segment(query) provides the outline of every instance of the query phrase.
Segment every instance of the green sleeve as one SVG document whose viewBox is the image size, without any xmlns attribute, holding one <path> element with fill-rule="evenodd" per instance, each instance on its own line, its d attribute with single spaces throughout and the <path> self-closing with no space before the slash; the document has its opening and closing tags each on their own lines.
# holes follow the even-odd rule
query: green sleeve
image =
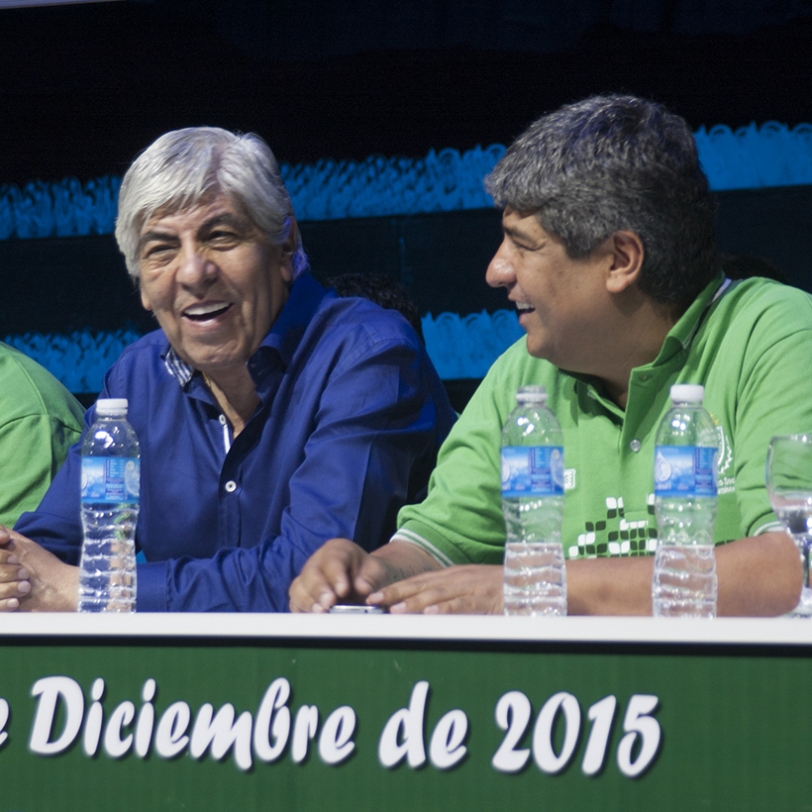
<svg viewBox="0 0 812 812">
<path fill-rule="evenodd" d="M 766 455 L 771 437 L 780 434 L 804 433 L 812 431 L 812 378 L 806 365 L 812 361 L 812 330 L 805 326 L 812 323 L 812 305 L 808 305 L 805 318 L 792 322 L 805 327 L 787 335 L 786 311 L 783 316 L 784 325 L 772 324 L 769 318 L 757 330 L 752 339 L 754 346 L 747 354 L 740 379 L 735 418 L 734 458 L 736 489 L 744 532 L 749 536 L 781 527 L 770 506 L 765 484 Z M 765 332 L 770 337 L 766 346 L 758 342 L 758 333 Z"/>
<path fill-rule="evenodd" d="M 35 510 L 57 471 L 64 461 L 71 445 L 78 440 L 80 433 L 78 425 L 68 427 L 48 415 L 36 414 L 15 419 L 0 425 L 0 454 L 3 460 L 0 493 L 0 524 L 12 527 L 23 512 Z"/>
<path fill-rule="evenodd" d="M 776 435 L 812 432 L 812 379 L 807 368 L 812 358 L 812 297 L 798 289 L 759 279 L 733 283 L 712 313 L 691 350 L 699 359 L 696 379 L 704 381 L 708 408 L 719 426 L 720 450 L 718 465 L 719 509 L 714 536 L 717 544 L 781 528 L 769 502 L 765 480 L 766 457 L 771 438 Z"/>
<path fill-rule="evenodd" d="M 80 405 L 62 384 L 40 365 L 14 348 L 0 342 L 0 461 L 0 523 L 12 527 L 22 513 L 36 509 L 56 473 L 66 458 L 70 447 L 81 436 L 83 411 Z"/>
<path fill-rule="evenodd" d="M 523 339 L 496 362 L 475 393 L 440 450 L 437 466 L 430 480 L 428 496 L 422 504 L 404 507 L 399 513 L 396 537 L 416 543 L 444 564 L 485 563 L 503 563 L 505 531 L 501 507 L 501 488 L 500 461 L 501 427 L 514 405 L 520 364 L 513 363 L 513 359 L 527 357 Z"/>
</svg>

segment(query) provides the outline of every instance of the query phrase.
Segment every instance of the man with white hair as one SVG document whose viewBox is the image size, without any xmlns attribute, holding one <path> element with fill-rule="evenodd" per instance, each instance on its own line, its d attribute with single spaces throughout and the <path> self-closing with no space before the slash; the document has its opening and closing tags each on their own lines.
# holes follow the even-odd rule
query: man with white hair
<svg viewBox="0 0 812 812">
<path fill-rule="evenodd" d="M 398 509 L 413 499 L 426 483 L 439 446 L 455 418 L 445 392 L 416 334 L 401 316 L 359 299 L 339 299 L 310 277 L 291 203 L 272 153 L 262 139 L 213 128 L 194 128 L 164 134 L 134 161 L 121 185 L 116 237 L 145 306 L 161 327 L 128 348 L 106 375 L 102 397 L 127 397 L 131 422 L 141 442 L 141 506 L 135 540 L 145 562 L 138 565 L 138 611 L 286 610 L 288 586 L 310 554 L 332 535 L 353 535 L 374 550 L 391 532 Z M 80 449 L 78 444 L 37 510 L 22 516 L 8 546 L 29 573 L 29 592 L 13 581 L 0 585 L 0 600 L 17 600 L 21 610 L 75 610 L 82 534 L 79 512 Z"/>
</svg>

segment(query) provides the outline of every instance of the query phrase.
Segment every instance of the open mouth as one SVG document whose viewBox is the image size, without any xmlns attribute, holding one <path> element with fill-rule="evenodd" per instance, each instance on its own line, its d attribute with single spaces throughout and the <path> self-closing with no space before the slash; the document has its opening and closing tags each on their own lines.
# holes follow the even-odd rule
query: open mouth
<svg viewBox="0 0 812 812">
<path fill-rule="evenodd" d="M 222 315 L 232 307 L 232 303 L 216 302 L 212 303 L 192 306 L 183 311 L 183 316 L 191 321 L 200 322 L 214 319 Z"/>
<path fill-rule="evenodd" d="M 521 302 L 515 302 L 519 317 L 520 317 L 524 314 L 534 312 L 535 308 L 531 305 L 527 303 Z"/>
</svg>

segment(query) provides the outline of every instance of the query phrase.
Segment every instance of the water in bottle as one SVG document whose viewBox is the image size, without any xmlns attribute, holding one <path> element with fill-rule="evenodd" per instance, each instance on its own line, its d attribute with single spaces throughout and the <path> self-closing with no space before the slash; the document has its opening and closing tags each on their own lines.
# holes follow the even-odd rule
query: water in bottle
<svg viewBox="0 0 812 812">
<path fill-rule="evenodd" d="M 81 513 L 84 535 L 80 566 L 78 608 L 80 612 L 135 612 L 136 587 L 135 531 L 139 507 L 140 477 L 140 451 L 137 437 L 127 418 L 127 399 L 99 399 L 96 405 L 97 420 L 87 432 L 82 450 L 81 495 Z"/>
<path fill-rule="evenodd" d="M 503 428 L 501 456 L 502 476 L 502 504 L 506 527 L 506 540 L 504 566 L 504 597 L 505 613 L 512 615 L 567 615 L 566 573 L 561 532 L 564 502 L 563 478 L 564 466 L 562 433 L 556 418 L 546 405 L 547 395 L 543 386 L 527 386 L 519 388 L 516 408 L 509 416 Z"/>
<path fill-rule="evenodd" d="M 663 617 L 716 617 L 717 581 L 713 534 L 717 508 L 716 474 L 718 441 L 716 430 L 710 416 L 703 407 L 704 387 L 696 385 L 676 385 L 671 388 L 672 406 L 660 425 L 656 440 L 654 474 L 655 509 L 658 529 L 658 543 L 655 555 L 652 595 L 653 615 Z"/>
</svg>

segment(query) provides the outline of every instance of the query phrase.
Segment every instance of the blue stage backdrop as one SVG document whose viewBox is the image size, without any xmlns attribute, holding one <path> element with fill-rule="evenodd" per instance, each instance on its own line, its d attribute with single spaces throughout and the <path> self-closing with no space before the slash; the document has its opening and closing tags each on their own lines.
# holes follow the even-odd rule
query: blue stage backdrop
<svg viewBox="0 0 812 812">
<path fill-rule="evenodd" d="M 481 218 L 497 219 L 497 212 L 472 212 L 493 207 L 481 181 L 505 151 L 501 144 L 462 152 L 450 148 L 418 158 L 388 158 L 372 155 L 362 162 L 322 160 L 314 164 L 282 165 L 280 170 L 291 194 L 298 217 L 315 238 L 308 245 L 319 277 L 345 271 L 334 258 L 339 253 L 347 264 L 393 277 L 414 290 L 423 313 L 422 326 L 428 350 L 443 380 L 481 378 L 498 355 L 523 335 L 514 312 L 495 309 L 505 301 L 501 296 L 487 301 L 488 311 L 470 313 L 436 312 L 462 296 L 454 261 L 469 273 L 483 274 L 490 245 L 474 246 L 469 232 L 449 232 L 449 226 L 423 223 L 429 213 L 461 212 L 442 216 L 477 219 L 466 227 L 482 232 Z M 793 128 L 769 121 L 759 127 L 754 124 L 733 131 L 724 124 L 695 133 L 702 163 L 713 188 L 724 193 L 739 225 L 734 250 L 771 254 L 747 243 L 748 217 L 760 219 L 765 206 L 776 207 L 768 198 L 780 193 L 789 211 L 804 219 L 809 201 L 789 199 L 805 190 L 780 191 L 781 187 L 812 185 L 812 124 L 801 124 Z M 49 245 L 61 257 L 70 246 L 113 231 L 120 177 L 108 176 L 81 183 L 71 178 L 55 183 L 36 181 L 23 186 L 0 185 L 0 237 L 11 250 L 13 244 Z M 48 367 L 73 393 L 99 392 L 105 370 L 143 330 L 131 324 L 125 329 L 81 329 L 87 324 L 71 316 L 68 332 L 14 333 L 3 339 Z M 76 278 L 51 277 L 41 293 L 43 307 L 48 294 L 61 300 L 63 308 L 76 307 L 64 294 L 76 287 Z M 7 281 L 23 274 L 17 249 L 3 254 Z M 109 266 L 113 245 L 96 247 L 95 264 Z M 397 245 L 398 267 L 389 268 L 386 257 L 393 251 L 379 250 L 393 240 Z M 733 201 L 739 190 L 763 189 L 753 201 Z M 35 253 L 32 269 L 48 274 L 45 253 Z M 427 267 L 418 281 L 411 278 L 413 270 L 429 262 L 429 257 L 442 272 Z M 720 243 L 724 249 L 730 225 L 721 218 Z M 386 267 L 369 266 L 372 255 Z M 358 250 L 358 242 L 370 247 L 366 254 Z M 492 242 L 499 244 L 496 227 Z M 106 305 L 119 305 L 108 297 Z"/>
<path fill-rule="evenodd" d="M 313 164 L 281 164 L 280 171 L 292 197 L 298 219 L 304 221 L 375 217 L 484 208 L 493 205 L 481 182 L 506 150 L 496 143 L 484 149 L 478 146 L 462 153 L 452 148 L 430 152 L 423 158 L 371 156 L 360 162 L 323 160 Z M 701 160 L 713 190 L 744 189 L 812 184 L 812 124 L 803 123 L 791 128 L 776 122 L 767 122 L 759 127 L 754 124 L 734 130 L 722 124 L 695 132 Z M 107 234 L 113 231 L 120 177 L 106 176 L 81 183 L 73 177 L 58 182 L 32 181 L 20 189 L 14 185 L 0 185 L 0 239 Z"/>
</svg>

